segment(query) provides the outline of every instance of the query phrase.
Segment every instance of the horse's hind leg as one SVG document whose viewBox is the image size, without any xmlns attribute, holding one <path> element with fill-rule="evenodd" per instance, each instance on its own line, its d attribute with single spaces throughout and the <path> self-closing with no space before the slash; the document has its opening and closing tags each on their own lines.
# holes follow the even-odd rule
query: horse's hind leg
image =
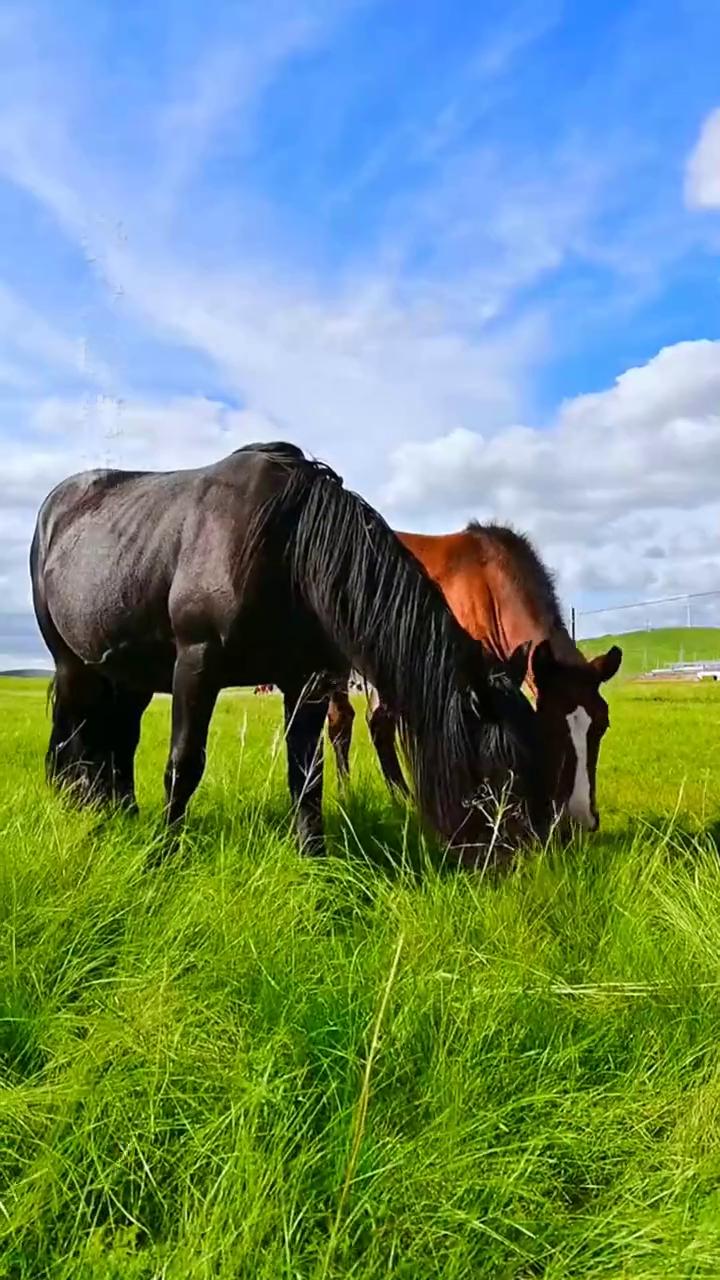
<svg viewBox="0 0 720 1280">
<path fill-rule="evenodd" d="M 323 763 L 323 728 L 328 708 L 327 698 L 320 698 L 316 701 L 303 701 L 303 696 L 284 690 L 285 727 L 288 764 L 288 783 L 295 810 L 296 831 L 302 852 L 321 855 L 324 851 L 322 809 Z"/>
<path fill-rule="evenodd" d="M 52 727 L 45 762 L 46 778 L 51 785 L 71 791 L 75 800 L 80 803 L 100 800 L 107 794 L 108 780 L 106 762 L 99 757 L 91 726 L 96 722 L 97 703 L 104 700 L 104 682 L 86 667 L 68 647 L 56 627 L 48 609 L 42 577 L 35 564 L 36 544 L 34 539 L 31 559 L 33 599 L 37 621 L 45 642 L 55 661 L 56 672 L 51 685 Z"/>
<path fill-rule="evenodd" d="M 134 759 L 139 742 L 142 717 L 152 698 L 152 692 L 140 692 L 115 688 L 113 743 L 111 757 L 111 786 L 113 800 L 130 813 L 137 812 L 134 781 Z"/>
<path fill-rule="evenodd" d="M 341 783 L 347 780 L 349 773 L 349 757 L 355 713 L 346 689 L 336 689 L 330 699 L 327 718 L 329 739 L 334 750 L 338 774 Z"/>
<path fill-rule="evenodd" d="M 71 790 L 77 803 L 104 803 L 112 798 L 111 738 L 113 719 L 113 691 L 108 682 L 87 668 L 73 655 L 64 654 L 58 658 L 52 693 L 53 703 L 53 724 L 46 759 L 46 775 L 50 783 Z"/>
<path fill-rule="evenodd" d="M 395 745 L 395 720 L 392 714 L 380 701 L 375 693 L 368 708 L 368 727 L 385 779 L 389 786 L 404 795 L 408 795 L 409 791 L 399 761 Z"/>
<path fill-rule="evenodd" d="M 78 714 L 77 700 L 74 696 L 75 684 L 73 664 L 58 659 L 56 671 L 50 690 L 52 713 L 52 725 L 49 743 L 45 757 L 45 772 L 48 783 L 59 788 L 78 786 L 84 780 L 83 752 L 78 738 L 83 726 L 82 714 Z M 78 789 L 85 791 L 85 787 L 81 785 Z"/>
<path fill-rule="evenodd" d="M 188 802 L 199 784 L 205 767 L 208 730 L 219 690 L 216 648 L 207 644 L 196 644 L 178 650 L 173 677 L 171 746 L 165 774 L 166 817 L 169 826 L 178 823 L 184 815 Z"/>
</svg>

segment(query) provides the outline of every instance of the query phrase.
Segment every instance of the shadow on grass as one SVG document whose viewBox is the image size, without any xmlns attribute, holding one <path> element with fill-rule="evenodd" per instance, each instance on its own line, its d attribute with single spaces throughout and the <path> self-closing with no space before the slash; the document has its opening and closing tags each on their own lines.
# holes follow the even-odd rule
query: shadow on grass
<svg viewBox="0 0 720 1280">
<path fill-rule="evenodd" d="M 681 860 L 696 859 L 706 848 L 720 853 L 720 820 L 703 827 L 686 815 L 676 815 L 665 813 L 646 813 L 636 819 L 629 819 L 621 826 L 589 838 L 604 855 L 621 856 L 634 844 L 640 844 L 644 847 L 664 848 L 670 858 Z"/>
<path fill-rule="evenodd" d="M 328 814 L 328 850 L 356 863 L 365 864 L 391 878 L 396 878 L 401 875 L 419 875 L 427 865 L 428 842 L 412 805 L 400 797 L 376 792 L 362 793 L 351 788 L 337 796 L 335 809 Z"/>
<path fill-rule="evenodd" d="M 292 811 L 286 798 L 272 795 L 250 805 L 247 818 L 223 805 L 199 811 L 190 809 L 181 833 L 166 832 L 161 812 L 145 808 L 139 815 L 116 809 L 87 809 L 91 820 L 79 843 L 90 853 L 99 852 L 107 839 L 131 853 L 145 851 L 147 871 L 166 864 L 181 867 L 215 857 L 219 842 L 261 853 L 268 844 L 295 842 Z M 443 877 L 474 873 L 459 867 L 440 840 L 424 828 L 411 802 L 374 788 L 365 790 L 350 786 L 325 805 L 326 854 L 389 880 L 408 879 L 418 882 L 429 872 Z M 702 829 L 685 814 L 647 813 L 589 837 L 556 837 L 547 852 L 571 866 L 573 855 L 586 843 L 601 874 L 634 843 L 664 848 L 668 857 L 679 862 L 692 861 L 705 849 L 720 853 L 720 817 Z M 519 868 L 535 861 L 540 850 L 530 846 L 518 853 L 514 865 Z M 506 871 L 488 868 L 489 877 L 503 879 Z"/>
</svg>

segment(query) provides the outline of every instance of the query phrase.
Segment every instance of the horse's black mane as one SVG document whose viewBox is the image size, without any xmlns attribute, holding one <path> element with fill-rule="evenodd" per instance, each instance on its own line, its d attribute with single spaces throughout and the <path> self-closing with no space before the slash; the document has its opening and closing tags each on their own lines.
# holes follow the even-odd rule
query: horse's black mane
<svg viewBox="0 0 720 1280">
<path fill-rule="evenodd" d="M 468 523 L 465 530 L 481 542 L 485 541 L 500 547 L 517 590 L 541 608 L 553 627 L 564 627 L 562 611 L 557 595 L 554 576 L 543 562 L 529 538 L 510 527 L 491 522 L 485 525 L 473 520 Z"/>
<path fill-rule="evenodd" d="M 280 527 L 285 529 L 294 589 L 319 620 L 349 663 L 365 675 L 397 717 L 401 739 L 422 809 L 437 828 L 447 831 L 450 817 L 481 779 L 507 770 L 518 772 L 532 732 L 527 702 L 480 646 L 465 633 L 453 617 L 441 591 L 412 554 L 401 543 L 380 515 L 359 496 L 343 488 L 339 477 L 323 464 L 291 453 L 293 446 L 272 446 L 286 460 L 295 459 L 286 482 L 261 511 L 248 543 L 255 548 Z"/>
</svg>

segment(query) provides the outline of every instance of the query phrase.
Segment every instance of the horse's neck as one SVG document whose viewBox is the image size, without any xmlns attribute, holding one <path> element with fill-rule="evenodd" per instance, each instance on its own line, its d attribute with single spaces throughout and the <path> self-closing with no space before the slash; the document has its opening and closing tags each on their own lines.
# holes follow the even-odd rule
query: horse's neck
<svg viewBox="0 0 720 1280">
<path fill-rule="evenodd" d="M 400 539 L 424 565 L 428 572 L 440 585 L 456 618 L 466 630 L 499 660 L 507 660 L 519 645 L 530 641 L 533 650 L 542 641 L 547 639 L 557 660 L 568 665 L 583 665 L 585 660 L 563 625 L 558 625 L 543 601 L 534 601 L 520 592 L 508 573 L 501 558 L 490 553 L 482 562 L 478 558 L 475 543 L 467 532 L 441 536 L 399 533 Z M 536 694 L 530 666 L 527 682 L 532 692 Z"/>
<path fill-rule="evenodd" d="M 526 683 L 535 696 L 537 692 L 532 674 L 532 652 L 543 641 L 549 641 L 553 657 L 564 666 L 583 666 L 587 661 L 575 644 L 565 626 L 542 600 L 535 600 L 519 592 L 514 582 L 508 579 L 500 564 L 495 571 L 488 574 L 488 591 L 493 605 L 487 612 L 489 634 L 486 643 L 499 658 L 508 659 L 518 646 L 530 641 L 531 646 Z"/>
</svg>

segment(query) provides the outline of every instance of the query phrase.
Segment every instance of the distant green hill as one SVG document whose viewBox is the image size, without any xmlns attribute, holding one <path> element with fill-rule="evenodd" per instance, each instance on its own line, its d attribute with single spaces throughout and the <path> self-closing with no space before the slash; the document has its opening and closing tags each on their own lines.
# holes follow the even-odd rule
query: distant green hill
<svg viewBox="0 0 720 1280">
<path fill-rule="evenodd" d="M 51 669 L 31 668 L 23 668 L 19 669 L 11 669 L 0 671 L 0 677 L 11 679 L 26 679 L 49 678 L 52 674 Z"/>
<path fill-rule="evenodd" d="M 623 649 L 623 662 L 620 674 L 625 677 L 639 675 L 654 668 L 681 661 L 700 661 L 720 658 L 720 628 L 669 628 L 649 631 L 637 631 L 615 636 L 605 636 L 579 641 L 579 646 L 589 657 L 605 651 L 613 644 L 617 644 Z"/>
</svg>

